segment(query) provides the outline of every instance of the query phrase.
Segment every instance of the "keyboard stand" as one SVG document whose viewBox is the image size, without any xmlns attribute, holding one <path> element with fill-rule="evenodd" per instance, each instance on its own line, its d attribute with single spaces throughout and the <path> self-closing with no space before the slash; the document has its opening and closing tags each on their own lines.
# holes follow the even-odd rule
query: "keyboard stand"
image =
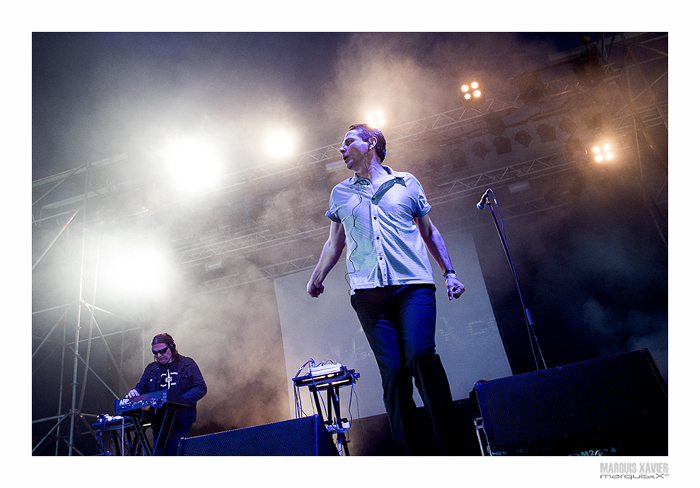
<svg viewBox="0 0 700 488">
<path fill-rule="evenodd" d="M 345 367 L 341 367 L 339 372 L 331 374 L 326 374 L 314 377 L 310 375 L 294 378 L 293 380 L 296 386 L 307 386 L 313 395 L 317 411 L 322 418 L 325 412 L 326 419 L 323 421 L 328 431 L 334 439 L 335 444 L 339 455 L 349 455 L 348 442 L 345 433 L 349 428 L 349 424 L 346 419 L 341 419 L 339 396 L 339 388 L 354 384 L 359 375 L 352 370 L 348 371 Z M 327 395 L 327 407 L 325 411 L 322 407 L 319 395 L 322 391 L 326 391 Z"/>
<path fill-rule="evenodd" d="M 139 432 L 141 429 L 141 425 L 131 417 L 118 416 L 114 417 L 107 416 L 99 418 L 97 422 L 92 424 L 93 429 L 98 442 L 104 455 L 112 455 L 131 456 L 139 454 L 143 445 L 142 438 Z"/>
</svg>

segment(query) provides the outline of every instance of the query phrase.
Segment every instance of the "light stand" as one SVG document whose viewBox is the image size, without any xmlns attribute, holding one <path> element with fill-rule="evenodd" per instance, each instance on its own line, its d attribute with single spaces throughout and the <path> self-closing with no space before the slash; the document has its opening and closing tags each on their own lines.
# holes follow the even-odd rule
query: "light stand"
<svg viewBox="0 0 700 488">
<path fill-rule="evenodd" d="M 531 316 L 530 312 L 525 303 L 510 252 L 505 233 L 502 217 L 499 210 L 499 215 L 501 222 L 500 226 L 495 215 L 489 193 L 491 194 L 494 203 L 498 209 L 498 205 L 492 190 L 488 188 L 477 205 L 477 208 L 481 210 L 488 205 L 503 248 L 509 263 L 515 282 L 523 311 L 525 316 L 527 329 L 531 347 L 535 361 L 537 370 L 540 370 L 540 361 L 543 369 L 547 369 L 547 367 L 534 330 L 534 322 Z"/>
</svg>

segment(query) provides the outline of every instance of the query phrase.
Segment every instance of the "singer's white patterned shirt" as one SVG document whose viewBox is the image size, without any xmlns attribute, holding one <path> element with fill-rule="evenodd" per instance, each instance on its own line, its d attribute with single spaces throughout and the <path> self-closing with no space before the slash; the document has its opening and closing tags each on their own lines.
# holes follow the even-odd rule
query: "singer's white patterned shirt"
<svg viewBox="0 0 700 488">
<path fill-rule="evenodd" d="M 326 213 L 327 218 L 344 226 L 347 247 L 346 260 L 352 294 L 356 290 L 395 285 L 427 283 L 435 284 L 427 249 L 414 220 L 427 214 L 431 210 L 420 182 L 410 173 L 393 171 L 389 166 L 382 166 L 394 178 L 386 182 L 373 194 L 369 180 L 354 176 L 336 185 L 331 193 L 329 209 Z"/>
</svg>

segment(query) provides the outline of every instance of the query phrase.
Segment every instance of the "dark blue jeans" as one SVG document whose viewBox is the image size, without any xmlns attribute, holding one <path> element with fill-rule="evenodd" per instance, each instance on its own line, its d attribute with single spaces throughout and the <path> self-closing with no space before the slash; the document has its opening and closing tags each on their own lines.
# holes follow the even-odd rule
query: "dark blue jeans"
<svg viewBox="0 0 700 488">
<path fill-rule="evenodd" d="M 447 454 L 456 454 L 458 447 L 455 424 L 456 416 L 447 376 L 435 347 L 436 313 L 435 286 L 427 285 L 392 286 L 356 291 L 350 300 L 377 361 L 382 381 L 383 397 L 393 439 L 400 454 L 415 455 L 424 453 L 416 405 L 413 399 L 413 379 L 432 422 L 438 446 Z"/>
</svg>

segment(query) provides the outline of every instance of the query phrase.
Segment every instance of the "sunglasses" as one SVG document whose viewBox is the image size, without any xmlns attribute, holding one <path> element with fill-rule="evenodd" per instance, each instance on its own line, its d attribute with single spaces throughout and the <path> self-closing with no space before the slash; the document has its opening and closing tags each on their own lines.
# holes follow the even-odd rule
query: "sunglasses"
<svg viewBox="0 0 700 488">
<path fill-rule="evenodd" d="M 154 356 L 161 355 L 161 354 L 163 355 L 167 352 L 169 348 L 168 347 L 158 350 L 152 350 L 152 352 Z"/>
</svg>

